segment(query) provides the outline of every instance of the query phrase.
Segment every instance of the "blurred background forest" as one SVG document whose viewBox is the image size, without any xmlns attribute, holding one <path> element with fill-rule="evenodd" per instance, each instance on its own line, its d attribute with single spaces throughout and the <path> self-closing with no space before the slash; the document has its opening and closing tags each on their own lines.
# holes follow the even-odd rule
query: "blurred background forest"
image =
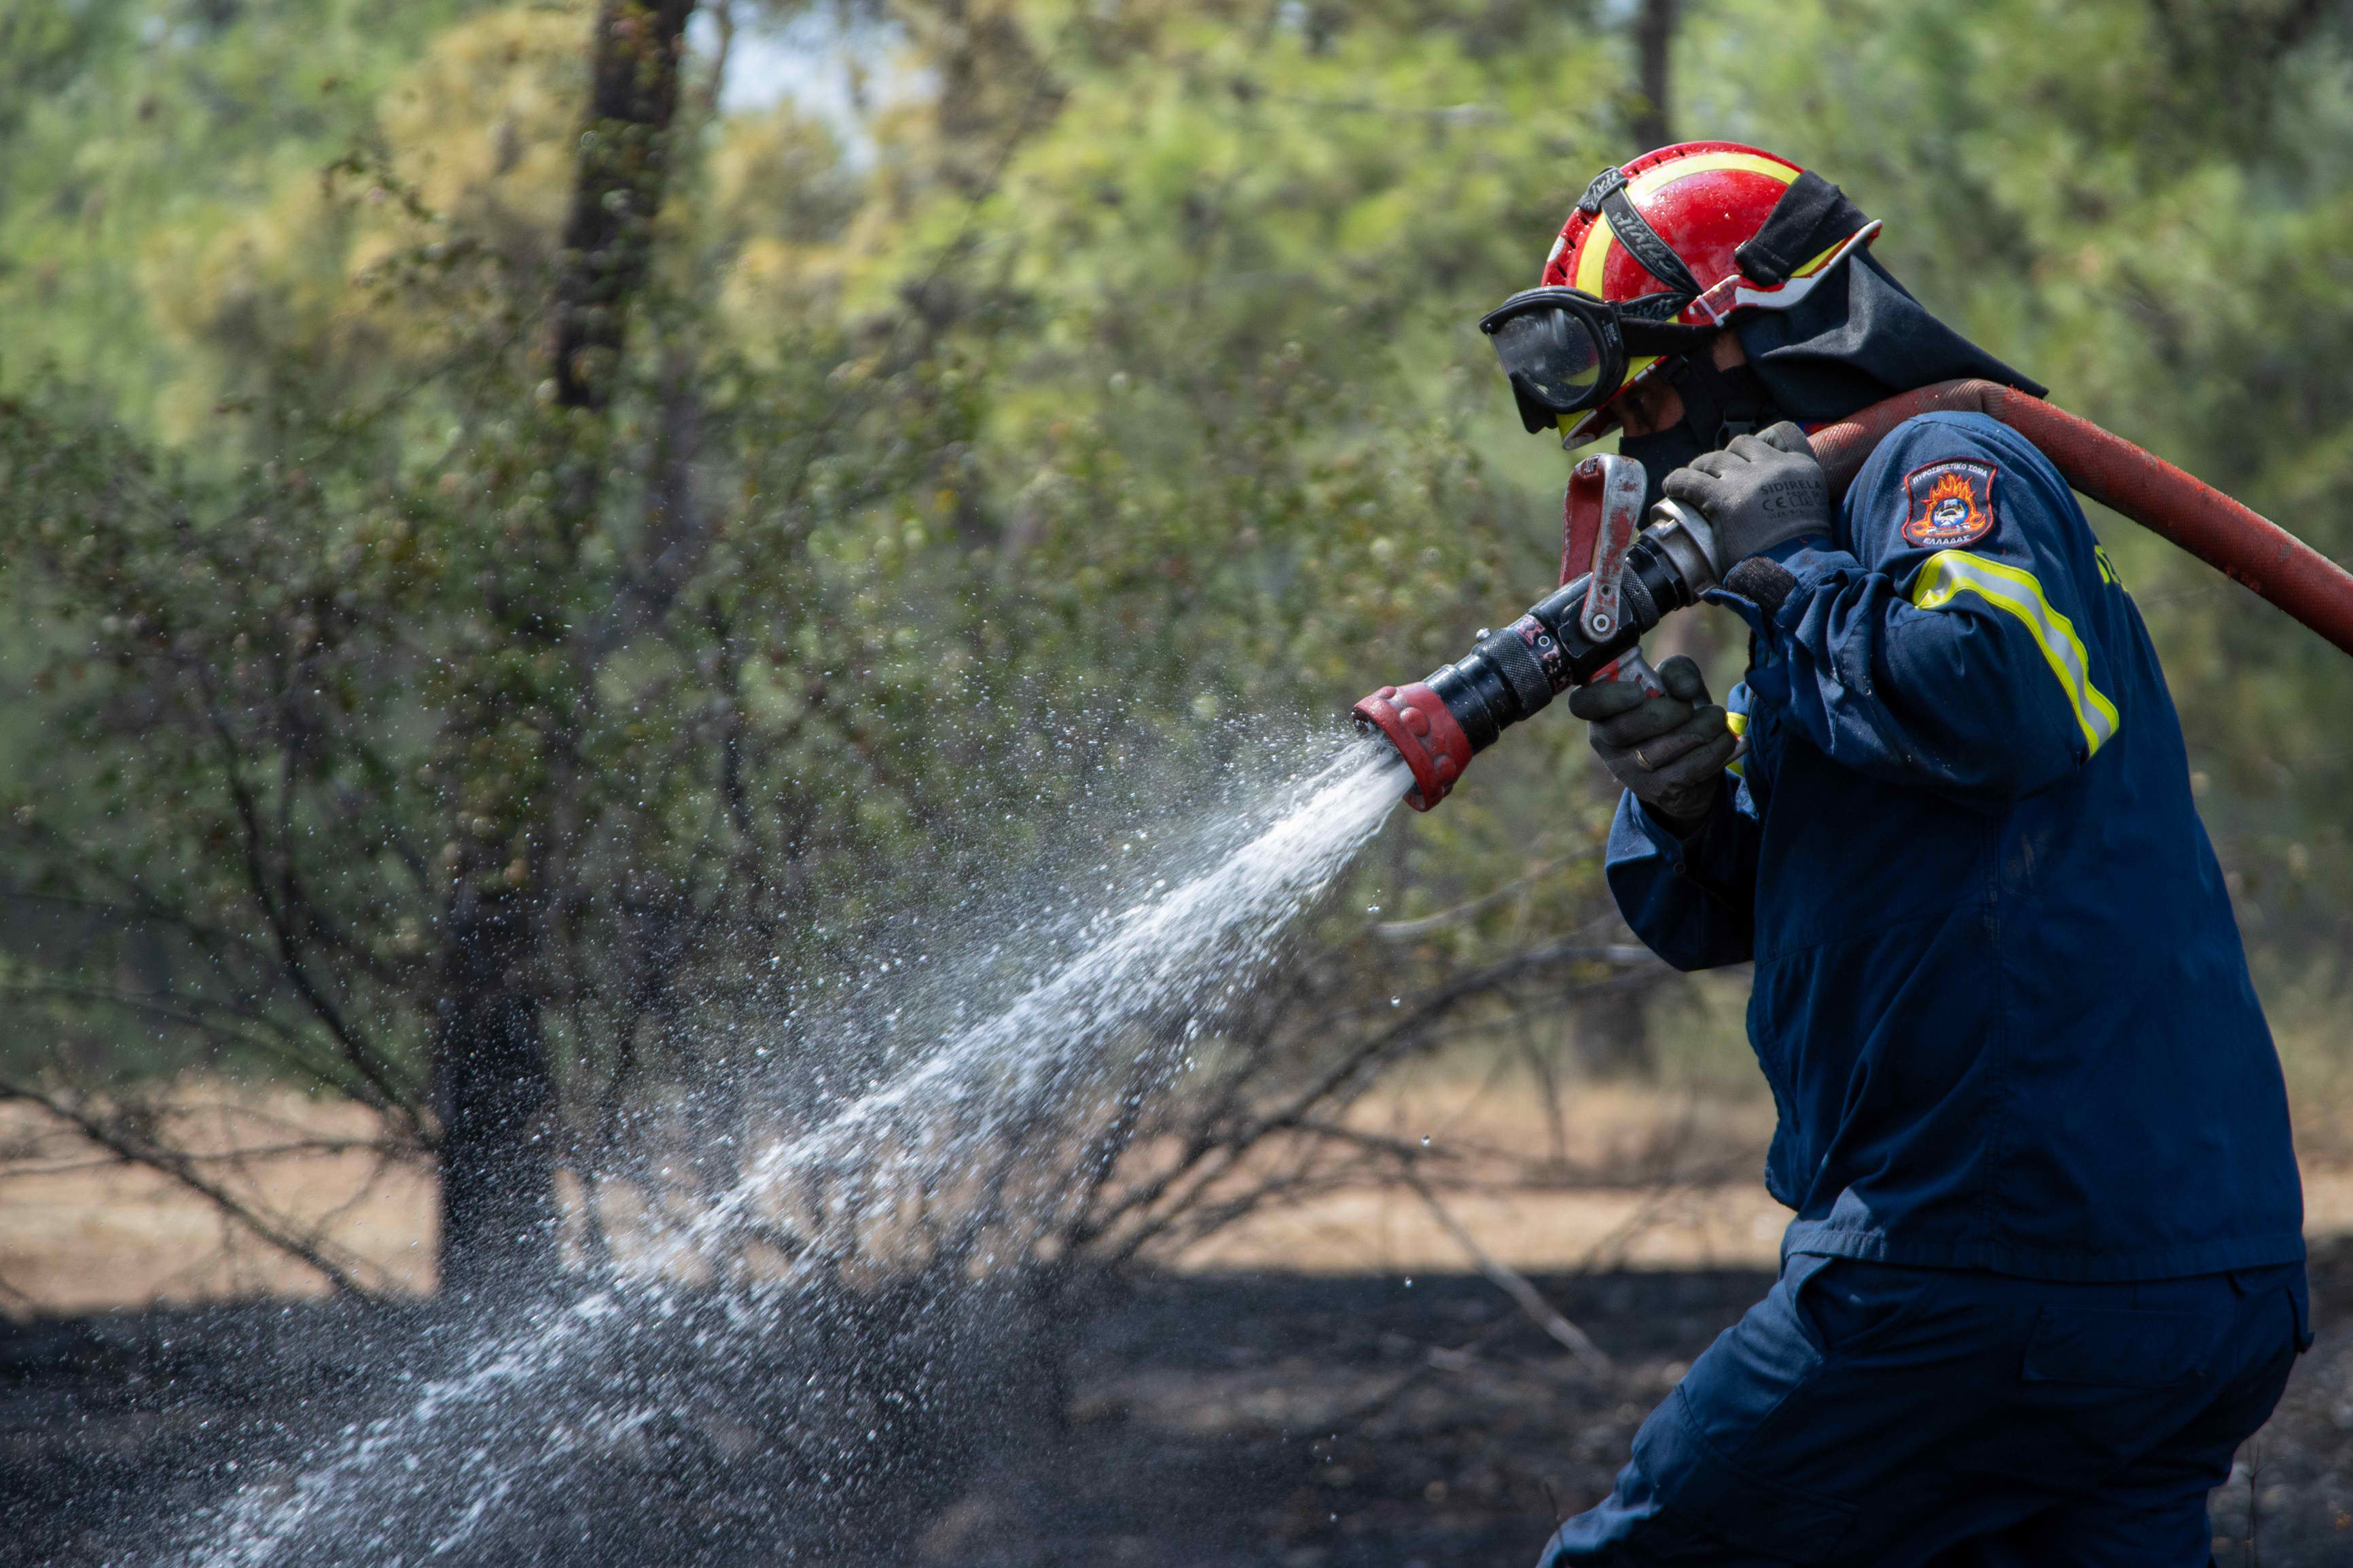
<svg viewBox="0 0 2353 1568">
<path fill-rule="evenodd" d="M 768 1029 L 807 976 L 856 973 L 918 922 L 987 921 L 988 890 L 1110 853 L 1141 815 L 1206 806 L 1381 681 L 1419 675 L 1553 581 L 1564 458 L 1522 430 L 1472 323 L 1535 274 L 1563 214 L 1598 168 L 1669 138 L 1753 141 L 1825 173 L 1887 226 L 1877 251 L 1931 306 L 2077 410 L 2186 466 L 2342 560 L 2353 551 L 2353 26 L 2321 0 L 1001 0 L 619 5 L 337 0 L 0 0 L 0 815 L 1 1156 L 20 1215 L 0 1284 L 18 1308 L 293 1288 L 399 1292 L 447 1279 L 550 1265 L 586 1184 L 718 1184 L 733 1138 L 824 1066 Z M 1114 1257 L 1295 1258 L 1301 1233 L 1219 1237 L 1277 1203 L 1370 1225 L 1348 1195 L 1398 1178 L 1439 1251 L 1515 1245 L 1506 1192 L 1620 1193 L 1599 1231 L 1527 1262 L 1596 1256 L 1679 1184 L 1750 1190 L 1770 1112 L 1739 1034 L 1743 976 L 1675 977 L 1627 944 L 1597 878 L 1610 800 L 1565 714 L 1514 736 L 1439 814 L 1394 823 L 1261 1009 L 1124 1139 L 1120 1176 L 1059 1240 Z M 2249 595 L 2121 521 L 2095 520 L 2158 640 L 2318 1178 L 2351 1155 L 2352 667 Z M 226 1215 L 227 1265 L 97 1227 L 58 1185 L 90 1171 L 143 1173 L 139 1200 Z M 1741 648 L 1707 611 L 1670 634 L 1729 682 Z M 1767 1258 L 1778 1228 L 1753 1194 L 1721 1245 Z"/>
</svg>

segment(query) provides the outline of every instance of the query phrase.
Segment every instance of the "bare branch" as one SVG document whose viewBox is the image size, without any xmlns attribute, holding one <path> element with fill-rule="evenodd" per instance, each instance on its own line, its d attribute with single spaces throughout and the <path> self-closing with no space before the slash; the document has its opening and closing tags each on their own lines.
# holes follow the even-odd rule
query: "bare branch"
<svg viewBox="0 0 2353 1568">
<path fill-rule="evenodd" d="M 1529 1280 L 1489 1252 L 1443 1205 L 1409 1163 L 1400 1170 L 1400 1179 L 1419 1197 L 1444 1231 L 1467 1253 L 1482 1274 L 1508 1295 L 1526 1316 L 1564 1346 L 1598 1376 L 1611 1376 L 1616 1371 L 1614 1363 L 1588 1335 L 1553 1308 Z"/>
<path fill-rule="evenodd" d="M 77 1104 L 23 1083 L 0 1079 L 0 1100 L 19 1100 L 34 1105 L 77 1130 L 92 1142 L 127 1161 L 158 1172 L 206 1199 L 223 1215 L 259 1238 L 317 1270 L 337 1292 L 374 1305 L 385 1305 L 385 1300 L 361 1284 L 345 1266 L 327 1257 L 323 1238 L 301 1234 L 289 1224 L 244 1203 L 200 1171 L 195 1159 L 184 1152 L 151 1143 Z"/>
<path fill-rule="evenodd" d="M 272 897 L 270 874 L 264 858 L 264 835 L 259 805 L 245 780 L 240 748 L 219 706 L 209 673 L 198 667 L 196 672 L 207 718 L 222 753 L 222 774 L 238 819 L 242 839 L 242 866 L 247 882 L 276 942 L 278 964 L 292 986 L 342 1047 L 345 1058 L 367 1082 L 378 1109 L 408 1102 L 408 1096 L 391 1078 L 386 1065 L 347 1023 L 341 1011 L 313 981 L 294 934 L 291 914 Z M 286 881 L 290 895 L 293 888 L 290 870 Z"/>
</svg>

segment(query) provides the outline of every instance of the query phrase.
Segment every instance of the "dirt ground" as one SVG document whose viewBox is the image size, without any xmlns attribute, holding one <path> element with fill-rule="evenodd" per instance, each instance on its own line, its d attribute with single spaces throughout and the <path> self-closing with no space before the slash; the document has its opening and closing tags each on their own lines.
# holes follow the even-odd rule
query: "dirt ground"
<svg viewBox="0 0 2353 1568">
<path fill-rule="evenodd" d="M 164 1173 L 111 1159 L 34 1105 L 0 1103 L 0 1307 L 19 1317 L 278 1297 L 302 1299 L 323 1294 L 325 1283 L 309 1268 L 225 1220 L 218 1208 Z M 239 1199 L 303 1232 L 322 1233 L 327 1247 L 369 1287 L 407 1295 L 431 1289 L 436 1190 L 426 1171 L 360 1149 L 376 1129 L 365 1109 L 282 1091 L 254 1091 L 197 1081 L 173 1097 L 171 1140 L 208 1160 L 203 1173 Z"/>
<path fill-rule="evenodd" d="M 1765 1194 L 1758 1173 L 1772 1124 L 1769 1100 L 1614 1085 L 1578 1088 L 1570 1116 L 1557 1129 L 1523 1086 L 1450 1070 L 1408 1078 L 1355 1108 L 1356 1125 L 1405 1142 L 1430 1140 L 1430 1174 L 1450 1216 L 1489 1255 L 1522 1271 L 1771 1267 L 1788 1214 Z M 21 1318 L 324 1293 L 318 1275 L 223 1220 L 213 1205 L 162 1174 L 99 1157 L 28 1106 L 0 1104 L 0 1311 Z M 431 1290 L 435 1189 L 422 1170 L 341 1147 L 366 1135 L 364 1113 L 290 1094 L 253 1094 L 200 1084 L 182 1097 L 183 1134 L 198 1149 L 249 1152 L 212 1173 L 260 1208 L 321 1229 L 361 1280 L 398 1296 Z M 1178 1272 L 1405 1273 L 1470 1270 L 1475 1260 L 1415 1193 L 1396 1184 L 1345 1190 L 1254 1215 L 1156 1265 Z M 2353 1233 L 2353 1165 L 2336 1141 L 2306 1140 L 2319 1150 L 2305 1163 L 2308 1234 L 2318 1239 Z"/>
<path fill-rule="evenodd" d="M 1643 1415 L 1691 1362 L 1770 1281 L 1762 1270 L 1684 1268 L 1535 1279 L 1546 1298 L 1590 1332 L 1617 1367 L 1603 1378 L 1586 1373 L 1482 1278 L 1460 1274 L 1156 1274 L 1115 1286 L 1079 1337 L 1061 1403 L 1067 1420 L 975 1455 L 921 1491 L 909 1534 L 884 1554 L 789 1554 L 821 1568 L 888 1562 L 971 1568 L 1437 1568 L 1440 1563 L 1529 1562 L 1556 1519 L 1603 1495 Z M 0 1564 L 62 1568 L 174 1561 L 111 1548 L 125 1521 L 218 1494 L 294 1457 L 292 1393 L 332 1408 L 364 1393 L 333 1303 L 153 1311 L 0 1327 Z M 2321 1332 L 2279 1412 L 2212 1502 L 2222 1568 L 2326 1568 L 2353 1561 L 2353 1248 L 2337 1247 L 2315 1259 Z M 452 1562 L 673 1568 L 688 1559 L 643 1549 L 644 1520 L 667 1505 L 651 1489 L 640 1497 L 616 1489 L 586 1500 L 576 1555 L 458 1556 Z M 771 1564 L 788 1555 L 754 1531 L 707 1564 Z M 974 1401 L 943 1413 L 950 1424 L 987 1429 L 996 1414 Z"/>
<path fill-rule="evenodd" d="M 1606 1492 L 1641 1419 L 1713 1338 L 1766 1289 L 1784 1215 L 1752 1178 L 1769 1129 L 1769 1107 L 1630 1089 L 1581 1091 L 1573 1124 L 1556 1125 L 1531 1099 L 1450 1077 L 1410 1085 L 1358 1109 L 1364 1125 L 1399 1138 L 1430 1138 L 1445 1221 L 1408 1188 L 1368 1186 L 1255 1217 L 1102 1297 L 1050 1402 L 1066 1417 L 1018 1439 L 978 1444 L 914 1504 L 922 1522 L 892 1561 L 979 1568 L 1393 1568 L 1529 1560 L 1555 1520 Z M 0 1325 L 0 1565 L 120 1562 L 91 1532 L 236 1484 L 235 1464 L 286 1466 L 321 1391 L 362 1394 L 369 1377 L 307 1271 L 225 1231 L 210 1207 L 159 1177 L 93 1162 L 13 1107 L 0 1120 L 0 1268 L 11 1322 Z M 2311 1568 L 2353 1563 L 2353 1164 L 2313 1158 L 2306 1168 L 2319 1336 L 2277 1414 L 2213 1502 L 2223 1568 Z M 365 1131 L 295 1098 L 191 1100 L 227 1144 L 307 1143 L 305 1150 L 234 1167 L 245 1193 L 283 1213 L 328 1221 L 337 1246 L 396 1291 L 430 1289 L 431 1189 L 415 1174 L 334 1146 Z M 1448 1220 L 1490 1258 L 1521 1270 L 1617 1363 L 1608 1377 L 1587 1373 L 1490 1282 Z M 733 1564 L 778 1561 L 776 1545 L 747 1537 Z M 989 1412 L 948 1410 L 946 1418 L 986 1427 Z M 594 1555 L 650 1568 L 659 1556 Z"/>
<path fill-rule="evenodd" d="M 923 1542 L 923 1561 L 965 1568 L 1437 1568 L 1441 1563 L 1530 1562 L 1556 1520 L 1605 1496 L 1640 1422 L 1703 1348 L 1770 1284 L 1765 1271 L 1685 1268 L 1537 1281 L 1620 1364 L 1614 1378 L 1588 1377 L 1482 1280 L 1456 1275 L 1377 1278 L 1215 1276 L 1151 1279 L 1092 1337 L 1081 1360 L 1072 1429 L 1057 1446 L 1007 1460 L 945 1511 Z M 2353 1251 L 2337 1247 L 2315 1260 L 2321 1331 L 2280 1409 L 2211 1504 L 2222 1568 L 2333 1568 L 2353 1558 Z"/>
<path fill-rule="evenodd" d="M 1756 1177 L 1771 1126 L 1769 1102 L 1610 1086 L 1581 1089 L 1558 1134 L 1531 1098 L 1475 1077 L 1448 1071 L 1409 1079 L 1355 1108 L 1358 1126 L 1402 1140 L 1430 1140 L 1430 1173 L 1451 1216 L 1491 1254 L 1520 1268 L 1556 1270 L 1626 1263 L 1656 1267 L 1769 1265 L 1784 1218 Z M 322 1294 L 323 1282 L 301 1264 L 224 1222 L 215 1206 L 165 1175 L 99 1157 L 30 1106 L 0 1104 L 0 1306 L 18 1316 Z M 322 1232 L 363 1282 L 404 1296 L 430 1291 L 435 1237 L 434 1186 L 422 1170 L 338 1146 L 366 1135 L 364 1114 L 286 1093 L 248 1093 L 199 1083 L 177 1098 L 181 1139 L 198 1150 L 242 1155 L 212 1173 L 258 1209 Z M 1465 1249 L 1409 1190 L 1391 1185 L 1345 1191 L 1254 1216 L 1162 1263 L 1180 1270 L 1393 1271 L 1469 1268 Z"/>
</svg>

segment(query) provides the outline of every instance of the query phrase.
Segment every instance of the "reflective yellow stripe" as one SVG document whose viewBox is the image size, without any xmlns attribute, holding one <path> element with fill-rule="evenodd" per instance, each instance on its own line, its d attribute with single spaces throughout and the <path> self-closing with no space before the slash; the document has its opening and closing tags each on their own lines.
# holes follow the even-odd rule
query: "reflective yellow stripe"
<svg viewBox="0 0 2353 1568">
<path fill-rule="evenodd" d="M 1728 710 L 1726 714 L 1727 729 L 1737 738 L 1745 736 L 1749 726 L 1749 716 L 1746 712 Z M 1726 764 L 1725 771 L 1736 778 L 1745 778 L 1746 755 L 1737 755 Z"/>
<path fill-rule="evenodd" d="M 2105 581 L 2123 588 L 2120 576 L 2112 560 L 2103 546 L 2094 546 L 2095 560 Z"/>
<path fill-rule="evenodd" d="M 2090 682 L 2087 652 L 2068 618 L 2050 605 L 2035 577 L 2024 570 L 1958 550 L 1946 550 L 1932 556 L 1922 567 L 1912 592 L 1912 603 L 1922 611 L 1943 608 L 1962 592 L 1973 593 L 1998 609 L 2013 616 L 2029 628 L 2067 697 L 2087 742 L 2087 756 L 2116 732 L 2120 721 L 2116 706 Z"/>
</svg>

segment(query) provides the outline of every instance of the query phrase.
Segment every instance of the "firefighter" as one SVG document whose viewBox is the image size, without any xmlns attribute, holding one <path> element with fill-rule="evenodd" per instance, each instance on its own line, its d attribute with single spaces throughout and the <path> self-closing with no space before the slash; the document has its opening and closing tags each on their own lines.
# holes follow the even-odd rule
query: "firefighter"
<svg viewBox="0 0 2353 1568">
<path fill-rule="evenodd" d="M 2300 1189 L 2281 1075 L 2215 857 L 2194 807 L 2182 734 L 2144 623 L 2065 482 L 2032 444 L 1982 415 L 1925 414 L 1892 433 L 1835 508 L 1803 433 L 1900 392 L 1961 375 L 2044 391 L 1932 318 L 1869 252 L 1878 228 L 1828 181 L 1752 147 L 1698 142 L 1656 151 L 1596 180 L 1564 227 L 1538 288 L 1487 320 L 1526 423 L 1578 443 L 1614 430 L 1660 493 L 1705 515 L 1729 584 L 1709 595 L 1748 626 L 1746 675 L 1719 707 L 1690 658 L 1666 661 L 1663 696 L 1608 681 L 1571 696 L 1601 762 L 1623 786 L 1605 873 L 1629 925 L 1678 970 L 1754 963 L 1749 1034 L 1779 1111 L 1766 1181 L 1790 1210 L 1778 1280 L 1643 1424 L 1610 1497 L 1561 1526 L 1541 1564 L 2005 1564 L 2184 1568 L 2209 1562 L 2207 1496 L 2272 1409 L 2308 1333 Z"/>
</svg>

